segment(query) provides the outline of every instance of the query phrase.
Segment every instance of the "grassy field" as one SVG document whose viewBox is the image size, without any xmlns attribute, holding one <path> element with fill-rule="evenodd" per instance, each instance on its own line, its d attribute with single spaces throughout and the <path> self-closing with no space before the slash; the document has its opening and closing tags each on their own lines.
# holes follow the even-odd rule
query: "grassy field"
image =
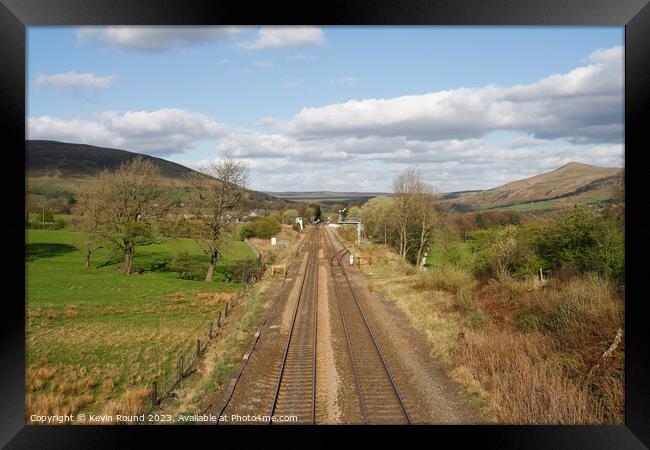
<svg viewBox="0 0 650 450">
<path fill-rule="evenodd" d="M 434 242 L 434 244 L 429 248 L 425 266 L 428 267 L 434 267 L 441 266 L 444 262 L 444 254 L 442 246 L 438 242 Z M 463 264 L 471 258 L 471 251 L 467 243 L 461 242 L 455 244 L 448 250 L 450 254 L 454 254 L 458 260 L 458 263 Z"/>
<path fill-rule="evenodd" d="M 165 266 L 178 251 L 186 251 L 198 261 L 208 261 L 195 242 L 189 239 L 169 240 L 137 249 L 133 267 L 145 269 L 142 274 L 126 275 L 117 270 L 122 258 L 103 248 L 94 254 L 90 268 L 83 268 L 84 234 L 70 231 L 52 231 L 30 230 L 27 234 L 26 258 L 27 334 L 26 414 L 57 414 L 83 412 L 107 414 L 130 411 L 146 395 L 150 380 L 164 373 L 170 373 L 175 359 L 180 352 L 195 345 L 195 339 L 203 334 L 224 303 L 242 285 L 223 282 L 223 266 L 255 257 L 243 242 L 233 242 L 225 248 L 214 282 L 200 282 L 180 279 Z"/>
</svg>

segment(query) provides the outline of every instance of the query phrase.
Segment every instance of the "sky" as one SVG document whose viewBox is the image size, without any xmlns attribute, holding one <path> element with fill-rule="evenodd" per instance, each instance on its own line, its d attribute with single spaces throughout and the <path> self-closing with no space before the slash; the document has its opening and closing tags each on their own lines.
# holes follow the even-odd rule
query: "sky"
<svg viewBox="0 0 650 450">
<path fill-rule="evenodd" d="M 46 139 L 123 149 L 156 156 L 198 169 L 210 161 L 229 157 L 244 161 L 250 167 L 250 188 L 263 191 L 324 191 L 390 192 L 393 178 L 407 167 L 414 167 L 441 192 L 489 188 L 554 169 L 573 160 L 602 167 L 624 167 L 623 27 L 612 27 L 224 27 L 29 27 L 27 38 L 27 139 Z"/>
</svg>

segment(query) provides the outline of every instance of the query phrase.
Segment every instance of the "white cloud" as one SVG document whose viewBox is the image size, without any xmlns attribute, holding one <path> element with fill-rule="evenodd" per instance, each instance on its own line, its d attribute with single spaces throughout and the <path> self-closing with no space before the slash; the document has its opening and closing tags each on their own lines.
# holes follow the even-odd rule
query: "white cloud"
<svg viewBox="0 0 650 450">
<path fill-rule="evenodd" d="M 479 137 L 493 130 L 512 130 L 525 132 L 540 138 L 564 138 L 576 143 L 597 142 L 621 142 L 623 133 L 623 68 L 622 47 L 595 51 L 590 55 L 590 65 L 576 68 L 565 74 L 553 75 L 531 84 L 503 87 L 491 85 L 480 88 L 464 88 L 386 99 L 368 99 L 303 109 L 286 124 L 285 132 L 304 138 L 331 136 L 396 136 L 432 140 Z"/>
<path fill-rule="evenodd" d="M 590 55 L 588 64 L 563 74 L 547 77 L 535 83 L 507 87 L 489 86 L 473 89 L 458 89 L 390 99 L 370 99 L 302 110 L 287 123 L 272 117 L 262 117 L 256 125 L 274 127 L 271 132 L 264 133 L 224 124 L 208 116 L 180 109 L 97 113 L 89 119 L 64 119 L 45 116 L 28 118 L 29 139 L 51 139 L 122 148 L 133 151 L 171 155 L 207 142 L 215 147 L 215 157 L 232 156 L 248 162 L 253 172 L 254 188 L 262 190 L 308 190 L 389 191 L 392 177 L 405 167 L 416 165 L 427 179 L 444 192 L 471 189 L 484 189 L 554 169 L 570 161 L 577 161 L 604 167 L 622 167 L 624 160 L 622 102 L 622 48 L 598 50 Z M 292 87 L 301 81 L 283 79 Z"/>
<path fill-rule="evenodd" d="M 234 128 L 214 141 L 218 157 L 229 156 L 249 162 L 257 190 L 348 190 L 389 191 L 392 177 L 405 167 L 415 165 L 423 171 L 425 178 L 444 192 L 469 189 L 484 189 L 554 169 L 571 161 L 577 161 L 604 167 L 622 167 L 624 160 L 623 143 L 577 145 L 555 140 L 532 140 L 524 135 L 516 135 L 496 143 L 483 138 L 441 140 L 437 141 L 411 140 L 404 137 L 367 136 L 362 138 L 351 136 L 340 136 L 306 140 L 277 133 L 260 133 L 240 128 Z M 535 145 L 527 146 L 522 144 L 528 140 Z"/>
<path fill-rule="evenodd" d="M 149 52 L 157 52 L 203 44 L 211 44 L 225 39 L 244 30 L 244 27 L 217 26 L 110 26 L 108 27 L 82 27 L 77 30 L 76 35 L 78 41 L 84 43 L 88 42 L 125 50 L 133 50 Z"/>
<path fill-rule="evenodd" d="M 253 50 L 302 46 L 313 45 L 323 45 L 326 41 L 325 34 L 321 28 L 312 26 L 296 26 L 292 27 L 276 26 L 269 26 L 265 27 L 261 27 L 255 40 L 246 42 L 241 42 L 239 46 L 246 49 Z"/>
<path fill-rule="evenodd" d="M 267 117 L 262 117 L 255 125 L 267 127 L 275 126 L 279 123 L 278 119 L 277 119 L 273 117 L 265 116 Z"/>
<path fill-rule="evenodd" d="M 70 72 L 47 75 L 49 74 L 41 74 L 36 77 L 34 84 L 38 87 L 48 86 L 53 87 L 76 88 L 104 88 L 108 87 L 114 82 L 117 77 L 113 75 L 107 76 L 99 76 L 92 73 L 78 73 L 74 71 L 68 71 Z"/>
<path fill-rule="evenodd" d="M 162 109 L 157 111 L 129 111 L 124 113 L 106 112 L 96 114 L 90 119 L 61 119 L 48 116 L 29 117 L 28 122 L 28 138 L 54 140 L 120 148 L 141 153 L 160 154 L 180 153 L 207 139 L 213 139 L 227 132 L 229 127 L 214 120 L 207 116 L 179 109 Z"/>
</svg>

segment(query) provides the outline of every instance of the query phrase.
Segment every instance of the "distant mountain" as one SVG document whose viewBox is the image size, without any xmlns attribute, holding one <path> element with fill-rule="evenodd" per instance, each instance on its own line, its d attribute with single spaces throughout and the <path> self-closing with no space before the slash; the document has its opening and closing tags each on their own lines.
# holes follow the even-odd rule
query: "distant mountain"
<svg viewBox="0 0 650 450">
<path fill-rule="evenodd" d="M 456 209 L 484 210 L 489 209 L 550 209 L 559 208 L 577 203 L 596 203 L 611 202 L 615 194 L 617 187 L 623 180 L 623 168 L 602 168 L 576 162 L 571 162 L 555 170 L 525 179 L 514 181 L 492 189 L 477 192 L 455 193 L 447 194 L 449 200 L 455 194 L 454 202 Z"/>
<path fill-rule="evenodd" d="M 389 193 L 373 192 L 344 192 L 322 191 L 293 191 L 277 192 L 267 191 L 266 193 L 275 197 L 290 201 L 317 203 L 326 206 L 336 204 L 364 203 L 371 199 L 380 196 L 393 195 Z"/>
<path fill-rule="evenodd" d="M 151 161 L 160 167 L 163 180 L 170 185 L 181 189 L 185 184 L 185 176 L 197 172 L 192 169 L 176 163 L 159 158 L 123 150 L 93 146 L 89 145 L 39 140 L 26 140 L 26 173 L 28 189 L 28 194 L 44 196 L 59 192 L 78 192 L 86 181 L 98 174 L 103 169 L 113 170 L 139 156 Z M 248 194 L 242 203 L 242 207 L 248 209 L 263 208 L 272 208 L 283 205 L 284 201 L 264 193 L 247 190 Z"/>
<path fill-rule="evenodd" d="M 161 173 L 164 178 L 179 179 L 195 171 L 187 167 L 156 157 L 134 153 L 129 151 L 88 145 L 39 140 L 26 140 L 27 169 L 30 176 L 52 176 L 66 178 L 84 178 L 98 174 L 103 169 L 115 170 L 122 164 L 129 161 L 137 156 L 141 156 L 155 163 L 161 169 Z"/>
</svg>

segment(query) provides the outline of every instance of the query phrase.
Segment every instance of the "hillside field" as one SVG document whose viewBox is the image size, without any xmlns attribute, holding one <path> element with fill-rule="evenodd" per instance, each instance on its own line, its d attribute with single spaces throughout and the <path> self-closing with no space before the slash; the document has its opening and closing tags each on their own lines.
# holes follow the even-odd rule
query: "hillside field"
<svg viewBox="0 0 650 450">
<path fill-rule="evenodd" d="M 180 352 L 192 347 L 227 301 L 243 285 L 223 281 L 225 267 L 244 260 L 256 260 L 244 242 L 235 241 L 226 246 L 213 283 L 180 279 L 166 265 L 178 251 L 187 251 L 191 257 L 208 265 L 208 259 L 192 239 L 165 240 L 136 250 L 134 266 L 145 270 L 142 274 L 126 275 L 117 270 L 122 258 L 102 248 L 92 256 L 91 268 L 83 268 L 84 233 L 68 231 L 28 230 L 26 237 L 26 335 L 27 342 L 26 381 L 26 418 L 31 414 L 112 413 L 127 411 L 147 394 L 150 381 L 164 373 L 169 375 Z"/>
</svg>

